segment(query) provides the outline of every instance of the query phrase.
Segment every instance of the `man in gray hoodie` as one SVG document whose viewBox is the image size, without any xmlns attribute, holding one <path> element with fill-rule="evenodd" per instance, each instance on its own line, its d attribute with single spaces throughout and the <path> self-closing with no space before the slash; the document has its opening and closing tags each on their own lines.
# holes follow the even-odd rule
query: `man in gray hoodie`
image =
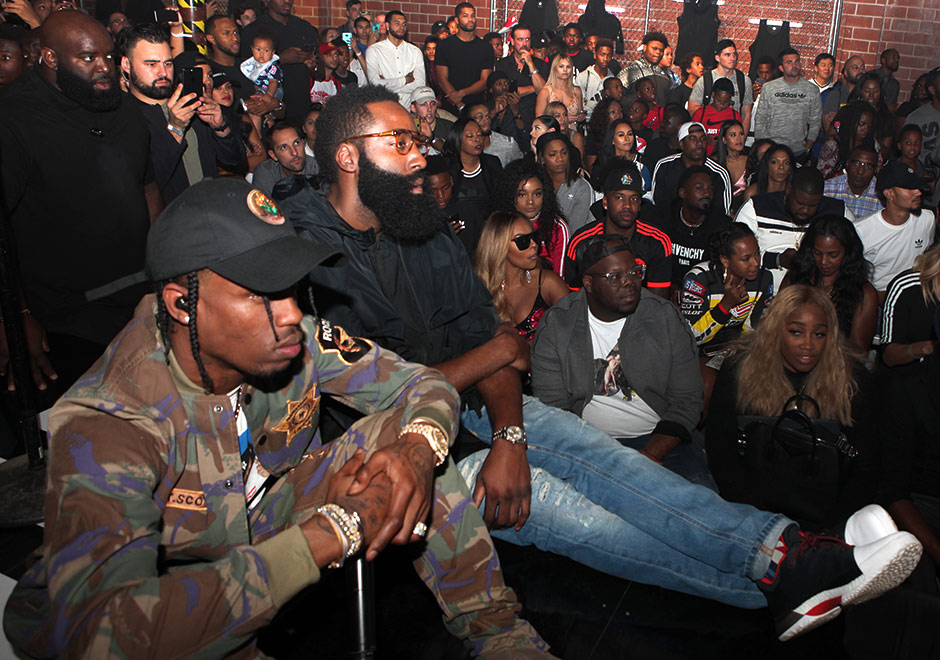
<svg viewBox="0 0 940 660">
<path fill-rule="evenodd" d="M 800 54 L 794 48 L 787 48 L 781 52 L 779 57 L 782 76 L 766 83 L 763 88 L 761 101 L 755 112 L 755 137 L 759 139 L 766 138 L 788 146 L 799 160 L 811 150 L 819 130 L 821 118 L 821 106 L 819 88 L 801 76 Z"/>
</svg>

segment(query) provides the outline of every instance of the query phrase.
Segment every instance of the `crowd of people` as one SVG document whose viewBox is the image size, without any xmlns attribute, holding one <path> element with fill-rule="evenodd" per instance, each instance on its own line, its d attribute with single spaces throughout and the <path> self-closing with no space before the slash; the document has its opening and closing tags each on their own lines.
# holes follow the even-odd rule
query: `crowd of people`
<svg viewBox="0 0 940 660">
<path fill-rule="evenodd" d="M 677 54 L 665 33 L 648 31 L 630 61 L 618 20 L 592 0 L 580 21 L 538 30 L 521 21 L 480 37 L 474 5 L 461 1 L 423 42 L 411 43 L 406 12 L 368 13 L 363 0 L 346 0 L 343 25 L 319 29 L 294 14 L 293 1 L 208 3 L 203 35 L 188 31 L 188 17 L 156 0 L 99 3 L 94 18 L 67 2 L 9 0 L 0 27 L 0 175 L 19 308 L 11 322 L 24 329 L 34 385 L 52 399 L 45 539 L 38 562 L 21 579 L 3 616 L 7 636 L 30 657 L 206 653 L 254 655 L 258 633 L 290 598 L 349 556 L 375 557 L 387 544 L 422 544 L 415 568 L 439 601 L 448 629 L 480 657 L 553 657 L 502 577 L 492 537 L 557 553 L 606 573 L 749 609 L 769 607 L 779 640 L 795 638 L 909 579 L 919 593 L 940 599 L 940 456 L 932 443 L 940 422 L 940 248 L 935 239 L 940 188 L 940 66 L 918 77 L 908 97 L 898 84 L 899 53 L 888 47 L 870 72 L 860 56 L 802 53 L 790 46 L 752 63 L 755 80 L 739 69 L 736 42 L 718 39 L 713 52 Z M 745 453 L 757 418 L 768 424 L 794 410 L 838 439 L 840 474 L 817 502 L 768 478 Z M 8 375 L 9 349 L 0 345 L 0 375 Z"/>
</svg>

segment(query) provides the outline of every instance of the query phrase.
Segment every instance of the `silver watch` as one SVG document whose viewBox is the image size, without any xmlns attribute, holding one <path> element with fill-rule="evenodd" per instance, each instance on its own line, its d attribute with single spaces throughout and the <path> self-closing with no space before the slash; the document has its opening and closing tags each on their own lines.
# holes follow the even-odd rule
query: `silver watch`
<svg viewBox="0 0 940 660">
<path fill-rule="evenodd" d="M 512 444 L 518 444 L 527 447 L 527 437 L 524 429 L 520 426 L 512 425 L 503 427 L 494 432 L 492 436 L 493 440 L 501 439 L 506 440 Z"/>
</svg>

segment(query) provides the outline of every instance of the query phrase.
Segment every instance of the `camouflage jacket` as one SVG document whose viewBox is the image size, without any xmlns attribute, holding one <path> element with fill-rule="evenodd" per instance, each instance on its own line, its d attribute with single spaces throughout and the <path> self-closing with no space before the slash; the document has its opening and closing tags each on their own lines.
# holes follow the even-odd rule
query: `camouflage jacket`
<svg viewBox="0 0 940 660">
<path fill-rule="evenodd" d="M 271 620 L 278 607 L 301 589 L 319 579 L 319 572 L 298 526 L 279 533 L 250 527 L 233 409 L 228 395 L 208 395 L 186 378 L 172 356 L 169 364 L 155 328 L 153 296 L 147 296 L 99 361 L 56 404 L 51 414 L 44 539 L 40 560 L 22 577 L 5 610 L 4 626 L 14 645 L 32 657 L 145 658 L 256 656 L 255 632 Z M 241 398 L 259 461 L 272 475 L 284 474 L 321 446 L 318 424 L 320 395 L 328 394 L 366 414 L 394 407 L 404 409 L 403 425 L 420 416 L 438 423 L 452 439 L 457 425 L 457 394 L 438 371 L 410 363 L 368 341 L 350 336 L 327 321 L 305 317 L 301 325 L 306 337 L 301 368 L 281 391 L 262 391 L 246 385 Z"/>
</svg>

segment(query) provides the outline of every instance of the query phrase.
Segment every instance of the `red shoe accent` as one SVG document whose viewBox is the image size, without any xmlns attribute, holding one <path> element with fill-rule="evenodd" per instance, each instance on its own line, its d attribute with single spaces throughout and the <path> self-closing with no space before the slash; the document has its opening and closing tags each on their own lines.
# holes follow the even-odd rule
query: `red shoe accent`
<svg viewBox="0 0 940 660">
<path fill-rule="evenodd" d="M 804 614 L 807 616 L 818 616 L 827 612 L 841 605 L 842 596 L 840 595 L 836 597 L 823 602 L 817 605 Z"/>
</svg>

